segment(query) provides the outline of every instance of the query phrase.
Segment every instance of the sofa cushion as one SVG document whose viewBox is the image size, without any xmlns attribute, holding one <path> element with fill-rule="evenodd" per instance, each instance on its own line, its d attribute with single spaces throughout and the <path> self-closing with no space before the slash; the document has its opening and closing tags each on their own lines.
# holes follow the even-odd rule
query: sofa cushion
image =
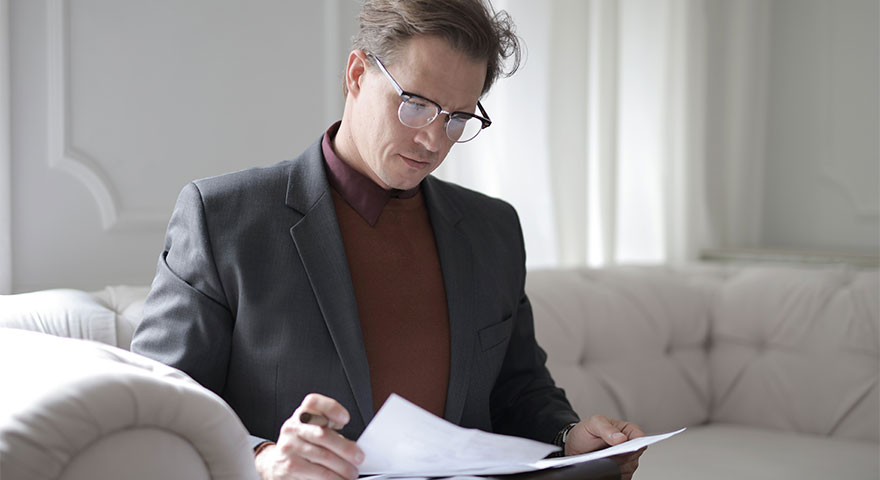
<svg viewBox="0 0 880 480">
<path fill-rule="evenodd" d="M 640 467 L 635 477 L 639 480 L 698 480 L 783 479 L 816 480 L 841 479 L 880 479 L 877 443 L 846 440 L 728 424 L 711 424 L 706 426 L 692 427 L 681 434 L 649 447 L 640 460 Z"/>
<path fill-rule="evenodd" d="M 151 287 L 115 286 L 109 286 L 100 291 L 91 293 L 96 300 L 116 314 L 116 332 L 117 336 L 115 346 L 130 350 L 131 341 L 134 331 L 142 318 L 145 299 Z"/>
<path fill-rule="evenodd" d="M 878 292 L 880 288 L 880 273 L 840 269 L 800 269 L 790 268 L 746 268 L 725 283 L 713 310 L 713 341 L 710 364 L 714 405 L 711 421 L 778 428 L 798 432 L 877 442 L 880 422 L 880 368 Z"/>
<path fill-rule="evenodd" d="M 128 350 L 134 331 L 142 316 L 144 302 L 150 287 L 110 286 L 96 292 L 88 292 L 72 289 L 54 289 L 14 295 L 0 295 L 0 327 L 35 331 L 61 337 L 92 340 Z"/>
<path fill-rule="evenodd" d="M 115 346 L 117 341 L 116 313 L 105 305 L 95 299 L 93 295 L 83 291 L 70 289 L 54 289 L 14 295 L 0 295 L 0 327 L 34 331 L 62 337 L 92 340 Z"/>
<path fill-rule="evenodd" d="M 705 423 L 709 417 L 710 399 L 707 345 L 713 291 L 724 277 L 721 272 L 713 270 L 695 270 L 689 274 L 676 275 L 669 268 L 635 268 L 556 270 L 537 270 L 529 272 L 527 288 L 536 321 L 536 335 L 540 344 L 549 352 L 548 367 L 559 385 L 564 388 L 576 411 L 584 417 L 599 413 L 636 422 L 646 431 L 659 432 Z"/>
</svg>

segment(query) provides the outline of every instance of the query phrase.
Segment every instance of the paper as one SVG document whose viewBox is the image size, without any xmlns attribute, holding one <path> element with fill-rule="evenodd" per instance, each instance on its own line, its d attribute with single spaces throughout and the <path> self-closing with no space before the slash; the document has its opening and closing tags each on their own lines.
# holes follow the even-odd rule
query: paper
<svg viewBox="0 0 880 480">
<path fill-rule="evenodd" d="M 526 464 L 517 464 L 501 465 L 485 468 L 467 470 L 463 472 L 456 471 L 457 474 L 480 475 L 502 475 L 511 474 L 562 467 L 637 451 L 642 448 L 678 434 L 687 429 L 683 428 L 679 430 L 663 434 L 642 437 L 600 450 L 579 455 L 540 460 Z"/>
<path fill-rule="evenodd" d="M 555 446 L 527 439 L 462 428 L 437 417 L 400 397 L 392 394 L 356 442 L 365 454 L 365 460 L 359 469 L 361 475 L 375 475 L 374 479 L 408 477 L 444 477 L 474 475 L 504 475 L 566 466 L 635 451 L 683 432 L 684 428 L 674 432 L 638 438 L 601 450 L 580 455 L 550 459 L 543 458 L 559 449 Z"/>
<path fill-rule="evenodd" d="M 579 455 L 540 460 L 532 465 L 540 469 L 566 466 L 593 460 L 637 451 L 642 448 L 666 439 L 683 432 L 687 428 L 683 428 L 676 431 L 657 435 L 640 437 L 617 445 L 608 447 L 604 449 Z"/>
<path fill-rule="evenodd" d="M 356 442 L 365 454 L 365 461 L 359 468 L 361 475 L 384 474 L 407 474 L 413 476 L 446 476 L 458 470 L 483 468 L 500 465 L 534 462 L 559 449 L 555 446 L 523 438 L 488 433 L 480 430 L 462 428 L 433 415 L 397 395 L 392 393 Z"/>
</svg>

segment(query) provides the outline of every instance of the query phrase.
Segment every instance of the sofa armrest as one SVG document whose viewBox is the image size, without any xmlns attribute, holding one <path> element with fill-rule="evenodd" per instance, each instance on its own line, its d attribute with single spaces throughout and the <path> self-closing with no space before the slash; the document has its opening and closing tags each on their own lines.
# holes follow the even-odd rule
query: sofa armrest
<svg viewBox="0 0 880 480">
<path fill-rule="evenodd" d="M 246 430 L 231 409 L 216 395 L 200 386 L 180 371 L 135 354 L 99 343 L 58 337 L 21 330 L 0 328 L 0 378 L 4 391 L 0 398 L 0 469 L 4 480 L 62 478 L 65 472 L 95 472 L 89 464 L 120 464 L 125 451 L 120 442 L 131 441 L 142 446 L 127 451 L 139 453 L 144 461 L 130 463 L 123 468 L 156 469 L 152 471 L 125 471 L 125 478 L 147 478 L 155 472 L 198 472 L 201 467 L 213 479 L 257 478 Z M 166 455 L 169 445 L 178 445 L 170 456 Z M 162 473 L 151 478 L 170 478 Z M 178 465 L 173 462 L 198 462 Z"/>
</svg>

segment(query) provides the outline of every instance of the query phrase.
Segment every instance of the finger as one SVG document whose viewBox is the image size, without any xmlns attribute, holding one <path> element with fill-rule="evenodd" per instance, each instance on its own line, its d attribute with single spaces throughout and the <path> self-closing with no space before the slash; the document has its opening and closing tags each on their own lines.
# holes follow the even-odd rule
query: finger
<svg viewBox="0 0 880 480">
<path fill-rule="evenodd" d="M 302 412 L 298 416 L 300 423 L 310 424 L 322 427 L 329 427 L 329 420 L 323 415 L 306 412 Z"/>
<path fill-rule="evenodd" d="M 609 445 L 616 445 L 627 440 L 627 435 L 614 426 L 608 418 L 600 415 L 592 416 L 587 423 L 587 430 L 593 435 L 600 438 Z"/>
<path fill-rule="evenodd" d="M 266 448 L 256 459 L 256 466 L 261 478 L 287 478 L 329 480 L 354 480 L 358 477 L 356 470 L 347 472 L 343 475 L 322 465 L 312 462 L 295 453 L 292 442 L 279 443 Z"/>
<path fill-rule="evenodd" d="M 357 470 L 352 467 L 348 470 L 343 469 L 342 473 L 336 469 L 317 463 L 311 461 L 306 458 L 299 457 L 290 461 L 290 473 L 292 478 L 327 480 L 355 480 L 358 476 Z"/>
<path fill-rule="evenodd" d="M 622 479 L 630 479 L 639 465 L 639 459 L 641 455 L 645 451 L 645 447 L 640 450 L 626 454 L 614 456 L 610 458 L 618 464 Z"/>
<path fill-rule="evenodd" d="M 325 416 L 329 422 L 328 427 L 337 430 L 342 428 L 349 422 L 350 418 L 349 412 L 337 401 L 329 397 L 320 394 L 312 393 L 305 397 L 300 406 L 293 415 L 298 419 L 300 414 L 305 413 L 316 414 Z"/>
<path fill-rule="evenodd" d="M 306 463 L 320 466 L 323 470 L 327 470 L 343 478 L 357 478 L 357 469 L 352 462 L 362 460 L 363 456 L 355 453 L 353 459 L 342 458 L 332 450 L 324 446 L 324 444 L 332 444 L 337 437 L 343 441 L 354 444 L 337 433 L 328 429 L 311 425 L 302 425 L 292 421 L 287 421 L 282 428 L 276 448 L 280 454 L 291 464 L 291 471 L 295 473 L 301 473 Z"/>
<path fill-rule="evenodd" d="M 304 459 L 313 464 L 324 468 L 345 479 L 355 479 L 358 475 L 358 471 L 354 464 L 330 450 L 314 443 L 309 442 L 299 437 L 297 450 L 300 456 Z"/>
<path fill-rule="evenodd" d="M 627 479 L 632 478 L 639 465 L 639 458 L 634 459 L 626 462 L 620 466 L 621 479 L 625 478 Z"/>
<path fill-rule="evenodd" d="M 277 444 L 288 454 L 303 455 L 303 443 L 313 443 L 332 452 L 348 463 L 358 465 L 364 461 L 364 454 L 355 442 L 347 439 L 338 433 L 328 428 L 299 423 L 299 419 L 296 414 L 283 423 Z"/>
<path fill-rule="evenodd" d="M 616 427 L 620 431 L 626 435 L 627 439 L 631 440 L 635 438 L 643 437 L 645 435 L 643 431 L 636 424 L 629 422 L 612 419 L 610 419 L 610 423 Z"/>
<path fill-rule="evenodd" d="M 311 425 L 299 425 L 297 428 L 297 435 L 298 439 L 324 449 L 343 459 L 347 463 L 353 465 L 358 465 L 362 463 L 364 459 L 364 454 L 355 442 L 347 439 L 335 431 Z"/>
</svg>

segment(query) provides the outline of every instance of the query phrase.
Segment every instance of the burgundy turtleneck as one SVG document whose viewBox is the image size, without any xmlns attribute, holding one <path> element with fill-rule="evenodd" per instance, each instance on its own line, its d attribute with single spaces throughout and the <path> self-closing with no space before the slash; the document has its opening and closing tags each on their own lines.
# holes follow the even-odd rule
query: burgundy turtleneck
<svg viewBox="0 0 880 480">
<path fill-rule="evenodd" d="M 396 393 L 439 416 L 444 415 L 449 375 L 450 336 L 447 303 L 441 268 L 429 215 L 419 187 L 404 191 L 386 190 L 353 168 L 335 154 L 331 143 L 341 123 L 335 123 L 325 134 L 322 145 L 329 182 L 351 276 L 369 368 L 374 410 L 378 409 L 391 393 Z"/>
</svg>

